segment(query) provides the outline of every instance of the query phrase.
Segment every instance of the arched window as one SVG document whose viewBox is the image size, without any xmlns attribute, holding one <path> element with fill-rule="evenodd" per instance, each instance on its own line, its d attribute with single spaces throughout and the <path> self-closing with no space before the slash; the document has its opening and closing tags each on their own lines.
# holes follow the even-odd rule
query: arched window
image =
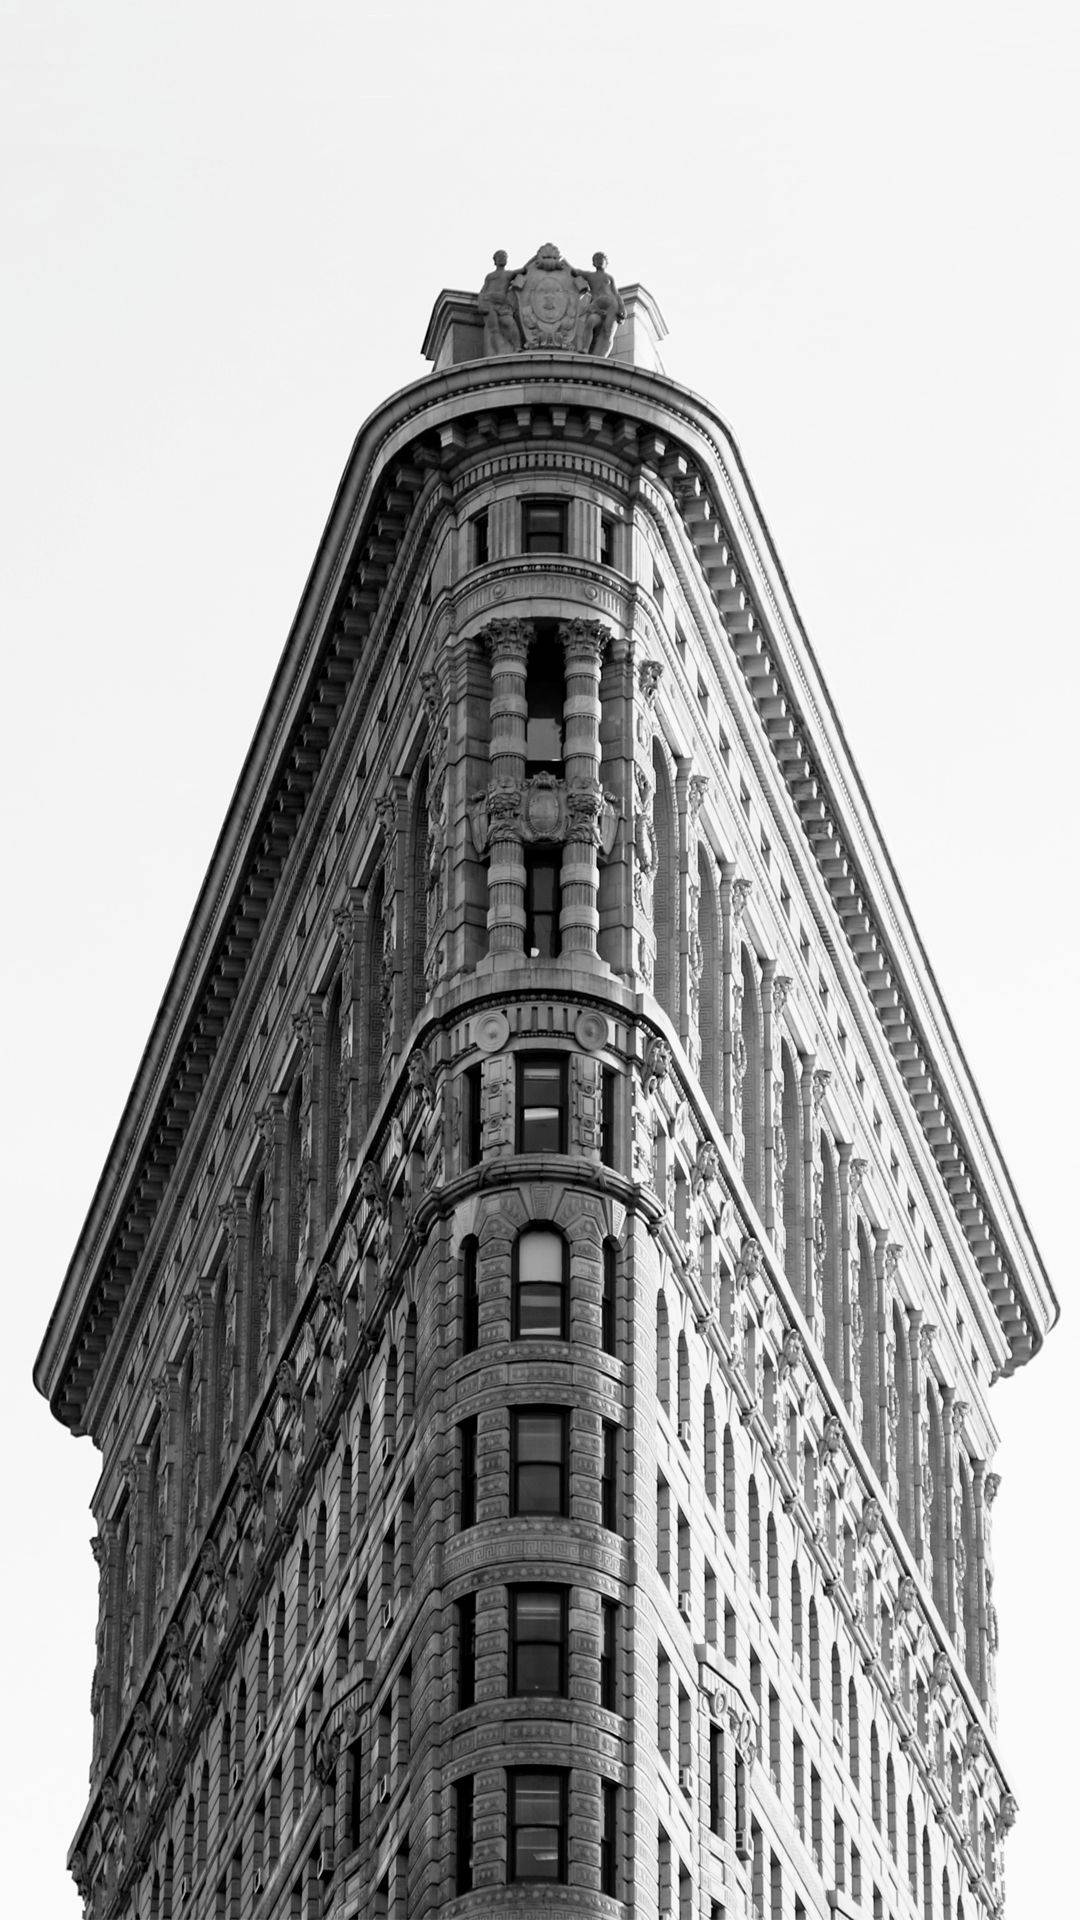
<svg viewBox="0 0 1080 1920">
<path fill-rule="evenodd" d="M 167 1844 L 162 1885 L 161 1920 L 173 1920 L 173 1893 L 175 1865 L 174 1841 L 170 1838 Z"/>
<path fill-rule="evenodd" d="M 913 1900 L 917 1903 L 919 1895 L 919 1871 L 917 1827 L 913 1802 L 910 1794 L 907 1803 L 906 1825 L 907 1839 L 907 1870 L 909 1885 Z"/>
<path fill-rule="evenodd" d="M 822 1196 L 821 1215 L 824 1237 L 823 1311 L 825 1356 L 828 1367 L 838 1388 L 844 1391 L 843 1345 L 844 1321 L 841 1274 L 840 1214 L 835 1152 L 831 1142 L 823 1132 L 820 1137 L 822 1180 Z"/>
<path fill-rule="evenodd" d="M 952 1903 L 950 1881 L 947 1867 L 943 1867 L 942 1874 L 942 1920 L 952 1920 Z"/>
<path fill-rule="evenodd" d="M 790 1624 L 792 1658 L 800 1674 L 803 1668 L 803 1608 L 801 1578 L 797 1564 L 793 1560 L 790 1573 Z"/>
<path fill-rule="evenodd" d="M 743 1176 L 754 1204 L 763 1215 L 765 1211 L 764 1175 L 763 1044 L 759 965 L 744 944 L 741 957 L 742 991 L 741 1026 L 745 1065 L 742 1087 Z"/>
<path fill-rule="evenodd" d="M 838 1649 L 834 1642 L 831 1654 L 831 1695 L 833 1728 L 839 1742 L 843 1741 L 843 1717 L 844 1707 L 841 1663 Z"/>
<path fill-rule="evenodd" d="M 706 845 L 698 843 L 698 935 L 700 951 L 699 1024 L 702 1088 L 714 1114 L 720 1119 L 722 1098 L 721 1079 L 722 1039 L 719 1004 L 722 969 L 718 896 L 715 881 L 715 860 Z"/>
<path fill-rule="evenodd" d="M 210 1788 L 210 1771 L 209 1760 L 203 1762 L 200 1778 L 196 1838 L 196 1870 L 200 1873 L 205 1870 L 207 1860 Z"/>
<path fill-rule="evenodd" d="M 704 1392 L 703 1409 L 703 1442 L 705 1490 L 707 1498 L 715 1507 L 717 1498 L 717 1478 L 716 1421 L 714 1401 L 711 1386 L 706 1385 Z"/>
<path fill-rule="evenodd" d="M 808 1648 L 809 1658 L 811 1703 L 820 1709 L 821 1701 L 820 1654 L 820 1635 L 817 1608 L 815 1598 L 811 1595 L 808 1607 Z"/>
<path fill-rule="evenodd" d="M 861 1403 L 861 1429 L 864 1446 L 871 1461 L 879 1471 L 882 1466 L 879 1433 L 879 1399 L 876 1273 L 866 1224 L 860 1218 L 857 1229 L 858 1267 L 858 1296 L 861 1324 L 861 1340 L 859 1344 L 859 1380 Z"/>
<path fill-rule="evenodd" d="M 653 823 L 656 842 L 657 864 L 653 880 L 653 913 L 656 947 L 654 990 L 657 999 L 676 1027 L 678 1023 L 678 973 L 679 929 L 677 908 L 679 867 L 673 791 L 666 757 L 660 743 L 653 740 L 653 770 L 654 780 Z"/>
<path fill-rule="evenodd" d="M 791 1046 L 785 1040 L 781 1046 L 783 1082 L 782 1101 L 782 1125 L 784 1144 L 783 1190 L 786 1275 L 805 1311 L 809 1306 L 805 1268 L 805 1171 L 803 1163 L 803 1123 L 800 1073 Z"/>
<path fill-rule="evenodd" d="M 297 1590 L 296 1619 L 296 1647 L 298 1658 L 303 1652 L 307 1644 L 310 1577 L 310 1548 L 305 1539 L 300 1550 Z"/>
<path fill-rule="evenodd" d="M 397 1415 L 398 1357 L 396 1345 L 391 1345 L 387 1358 L 384 1382 L 382 1420 L 382 1450 L 384 1462 L 393 1456 L 397 1445 Z"/>
<path fill-rule="evenodd" d="M 277 1600 L 274 1619 L 273 1659 L 272 1682 L 272 1700 L 275 1705 L 279 1703 L 282 1697 L 284 1682 L 285 1632 L 285 1601 L 283 1593 L 279 1593 Z"/>
<path fill-rule="evenodd" d="M 891 1754 L 887 1756 L 886 1769 L 886 1825 L 888 1846 L 892 1859 L 896 1862 L 898 1847 L 897 1818 L 897 1804 L 895 1774 L 893 1760 Z"/>
<path fill-rule="evenodd" d="M 850 1777 L 857 1788 L 860 1782 L 860 1753 L 858 1707 L 856 1684 L 853 1675 L 848 1681 L 848 1756 Z"/>
<path fill-rule="evenodd" d="M 563 1236 L 552 1227 L 533 1227 L 521 1233 L 514 1244 L 511 1268 L 512 1298 L 512 1338 L 517 1339 L 566 1340 L 569 1336 L 569 1251 Z"/>
<path fill-rule="evenodd" d="M 684 1332 L 680 1331 L 677 1343 L 677 1414 L 681 1436 L 685 1437 L 690 1424 L 690 1367 L 688 1343 Z"/>
<path fill-rule="evenodd" d="M 270 1637 L 269 1628 L 264 1628 L 260 1638 L 257 1671 L 256 1700 L 256 1740 L 265 1728 L 269 1706 Z"/>
<path fill-rule="evenodd" d="M 749 1571 L 753 1584 L 760 1593 L 762 1576 L 761 1549 L 760 1506 L 755 1479 L 751 1473 L 748 1483 L 747 1499 Z"/>
<path fill-rule="evenodd" d="M 406 1432 L 413 1419 L 415 1407 L 417 1352 L 417 1309 L 415 1303 L 410 1303 L 406 1313 L 400 1383 L 400 1431 Z"/>
<path fill-rule="evenodd" d="M 219 1826 L 223 1823 L 228 1810 L 230 1791 L 230 1779 L 232 1759 L 232 1726 L 230 1713 L 226 1710 L 223 1717 L 221 1741 L 219 1753 L 218 1808 L 218 1818 Z"/>
<path fill-rule="evenodd" d="M 656 1306 L 656 1390 L 659 1403 L 665 1411 L 670 1412 L 671 1401 L 670 1382 L 670 1344 L 668 1310 L 664 1294 L 661 1290 L 657 1295 Z"/>
<path fill-rule="evenodd" d="M 882 1819 L 880 1749 L 880 1741 L 875 1721 L 871 1726 L 870 1737 L 870 1778 L 872 1819 L 877 1829 L 881 1831 Z"/>
<path fill-rule="evenodd" d="M 922 1836 L 922 1864 L 924 1920 L 934 1920 L 933 1882 L 932 1875 L 931 1844 L 928 1830 L 924 1824 Z"/>
<path fill-rule="evenodd" d="M 723 1439 L 723 1480 L 724 1526 L 729 1538 L 734 1541 L 736 1536 L 736 1477 L 734 1443 L 730 1426 L 725 1424 Z"/>
<path fill-rule="evenodd" d="M 236 1713 L 233 1734 L 233 1757 L 238 1779 L 242 1778 L 246 1756 L 247 1728 L 247 1692 L 246 1681 L 241 1677 L 237 1692 Z"/>
<path fill-rule="evenodd" d="M 371 1416 L 369 1408 L 365 1406 L 360 1423 L 356 1462 L 355 1514 L 358 1528 L 366 1521 L 370 1492 Z"/>
<path fill-rule="evenodd" d="M 182 1877 L 190 1884 L 194 1873 L 195 1855 L 196 1808 L 194 1794 L 189 1793 L 186 1804 L 182 1856 Z"/>
<path fill-rule="evenodd" d="M 336 1208 L 342 1115 L 341 1110 L 341 984 L 339 979 L 332 989 L 327 1007 L 323 1048 L 323 1084 L 322 1088 L 323 1126 L 323 1171 L 324 1225 L 328 1229 Z"/>
<path fill-rule="evenodd" d="M 339 1576 L 343 1576 L 351 1553 L 353 1529 L 353 1460 L 351 1447 L 346 1445 L 343 1452 L 338 1501 L 338 1552 Z"/>
<path fill-rule="evenodd" d="M 778 1542 L 777 1531 L 774 1516 L 770 1513 L 767 1520 L 766 1533 L 767 1557 L 767 1590 L 770 1618 L 773 1627 L 778 1631 L 780 1626 L 780 1608 Z"/>
<path fill-rule="evenodd" d="M 325 1593 L 326 1567 L 327 1515 L 326 1503 L 321 1501 L 317 1514 L 313 1563 L 314 1596 L 316 1608 L 322 1604 Z"/>
<path fill-rule="evenodd" d="M 618 1280 L 618 1244 L 610 1237 L 605 1237 L 602 1250 L 602 1278 L 600 1342 L 602 1351 L 611 1356 L 617 1355 Z"/>
<path fill-rule="evenodd" d="M 461 1254 L 462 1352 L 466 1354 L 475 1352 L 479 1345 L 478 1239 L 473 1234 L 462 1241 Z"/>
</svg>

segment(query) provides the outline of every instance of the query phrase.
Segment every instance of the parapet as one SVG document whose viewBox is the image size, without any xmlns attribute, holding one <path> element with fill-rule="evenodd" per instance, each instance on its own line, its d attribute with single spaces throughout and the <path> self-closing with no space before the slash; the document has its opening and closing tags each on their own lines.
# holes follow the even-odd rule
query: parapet
<svg viewBox="0 0 1080 1920">
<path fill-rule="evenodd" d="M 603 254 L 594 255 L 592 270 L 574 269 L 549 242 L 518 271 L 507 267 L 505 253 L 495 255 L 495 267 L 478 293 L 444 288 L 436 299 L 421 350 L 436 372 L 467 361 L 555 350 L 663 372 L 659 346 L 668 331 L 654 297 L 639 283 L 617 288 L 607 272 Z"/>
</svg>

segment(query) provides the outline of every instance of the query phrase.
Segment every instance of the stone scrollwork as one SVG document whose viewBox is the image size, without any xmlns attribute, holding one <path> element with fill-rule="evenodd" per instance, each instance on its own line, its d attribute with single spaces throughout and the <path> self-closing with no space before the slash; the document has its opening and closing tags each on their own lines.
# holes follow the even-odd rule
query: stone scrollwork
<svg viewBox="0 0 1080 1920">
<path fill-rule="evenodd" d="M 647 1099 L 655 1093 L 669 1075 L 672 1063 L 670 1049 L 666 1041 L 657 1035 L 648 1040 L 642 1065 L 642 1075 L 643 1089 Z"/>
</svg>

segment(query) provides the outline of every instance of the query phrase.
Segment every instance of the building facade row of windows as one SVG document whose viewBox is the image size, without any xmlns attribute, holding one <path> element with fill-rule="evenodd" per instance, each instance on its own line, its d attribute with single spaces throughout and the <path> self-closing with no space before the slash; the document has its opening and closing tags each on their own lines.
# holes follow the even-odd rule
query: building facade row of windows
<svg viewBox="0 0 1080 1920">
<path fill-rule="evenodd" d="M 569 1884 L 570 1769 L 524 1766 L 506 1769 L 504 1795 L 506 1882 L 512 1884 L 532 1883 Z M 455 1891 L 459 1896 L 492 1882 L 487 1871 L 479 1881 L 476 1853 L 476 1776 L 466 1775 L 454 1784 L 455 1858 Z M 600 1893 L 618 1896 L 619 1866 L 619 1787 L 615 1781 L 600 1779 L 600 1829 L 595 1869 Z"/>
</svg>

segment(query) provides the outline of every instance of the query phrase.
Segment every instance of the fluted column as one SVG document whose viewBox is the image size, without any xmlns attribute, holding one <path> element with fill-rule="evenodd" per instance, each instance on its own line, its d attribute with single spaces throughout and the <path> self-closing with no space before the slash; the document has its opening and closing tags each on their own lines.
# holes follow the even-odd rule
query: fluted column
<svg viewBox="0 0 1080 1920">
<path fill-rule="evenodd" d="M 930 1563 L 930 1521 L 926 1474 L 929 1470 L 929 1437 L 925 1387 L 926 1374 L 935 1327 L 925 1322 L 921 1309 L 908 1309 L 911 1356 L 911 1414 L 913 1546 L 925 1576 L 932 1578 Z"/>
<path fill-rule="evenodd" d="M 608 637 L 607 630 L 597 621 L 573 620 L 561 623 L 559 631 L 564 650 L 566 679 L 564 758 L 568 821 L 561 865 L 560 944 L 564 953 L 597 952 L 600 824 L 603 797 L 600 780 L 600 678 L 603 653 Z"/>
<path fill-rule="evenodd" d="M 947 1624 L 954 1640 L 962 1650 L 964 1645 L 964 1627 L 962 1606 L 958 1601 L 957 1542 L 961 1531 L 956 1512 L 956 1496 L 959 1489 L 957 1454 L 962 1436 L 967 1404 L 956 1399 L 954 1387 L 943 1386 L 941 1390 L 944 1480 L 943 1496 L 944 1538 L 946 1562 L 945 1588 L 947 1599 Z M 961 1544 L 960 1557 L 962 1561 L 963 1549 Z"/>
<path fill-rule="evenodd" d="M 890 1392 L 893 1385 L 892 1375 L 888 1296 L 886 1277 L 889 1254 L 888 1230 L 882 1226 L 874 1227 L 875 1324 L 871 1332 L 876 1344 L 877 1403 L 874 1412 L 875 1462 L 879 1478 L 894 1509 L 897 1505 L 898 1483 L 893 1452 L 890 1442 Z"/>
<path fill-rule="evenodd" d="M 820 1300 L 816 1238 L 815 1151 L 816 1118 L 815 1089 L 815 1054 L 809 1053 L 802 1057 L 800 1092 L 802 1111 L 802 1149 L 803 1213 L 805 1244 L 804 1270 L 805 1280 L 804 1309 L 809 1327 L 818 1346 L 822 1344 L 822 1317 Z"/>
<path fill-rule="evenodd" d="M 491 651 L 492 687 L 490 756 L 491 778 L 488 794 L 489 896 L 488 919 L 489 949 L 492 954 L 523 954 L 525 913 L 525 872 L 522 854 L 521 798 L 525 771 L 527 709 L 526 684 L 528 649 L 532 631 L 530 622 L 515 620 L 492 621 L 484 631 Z"/>
</svg>

